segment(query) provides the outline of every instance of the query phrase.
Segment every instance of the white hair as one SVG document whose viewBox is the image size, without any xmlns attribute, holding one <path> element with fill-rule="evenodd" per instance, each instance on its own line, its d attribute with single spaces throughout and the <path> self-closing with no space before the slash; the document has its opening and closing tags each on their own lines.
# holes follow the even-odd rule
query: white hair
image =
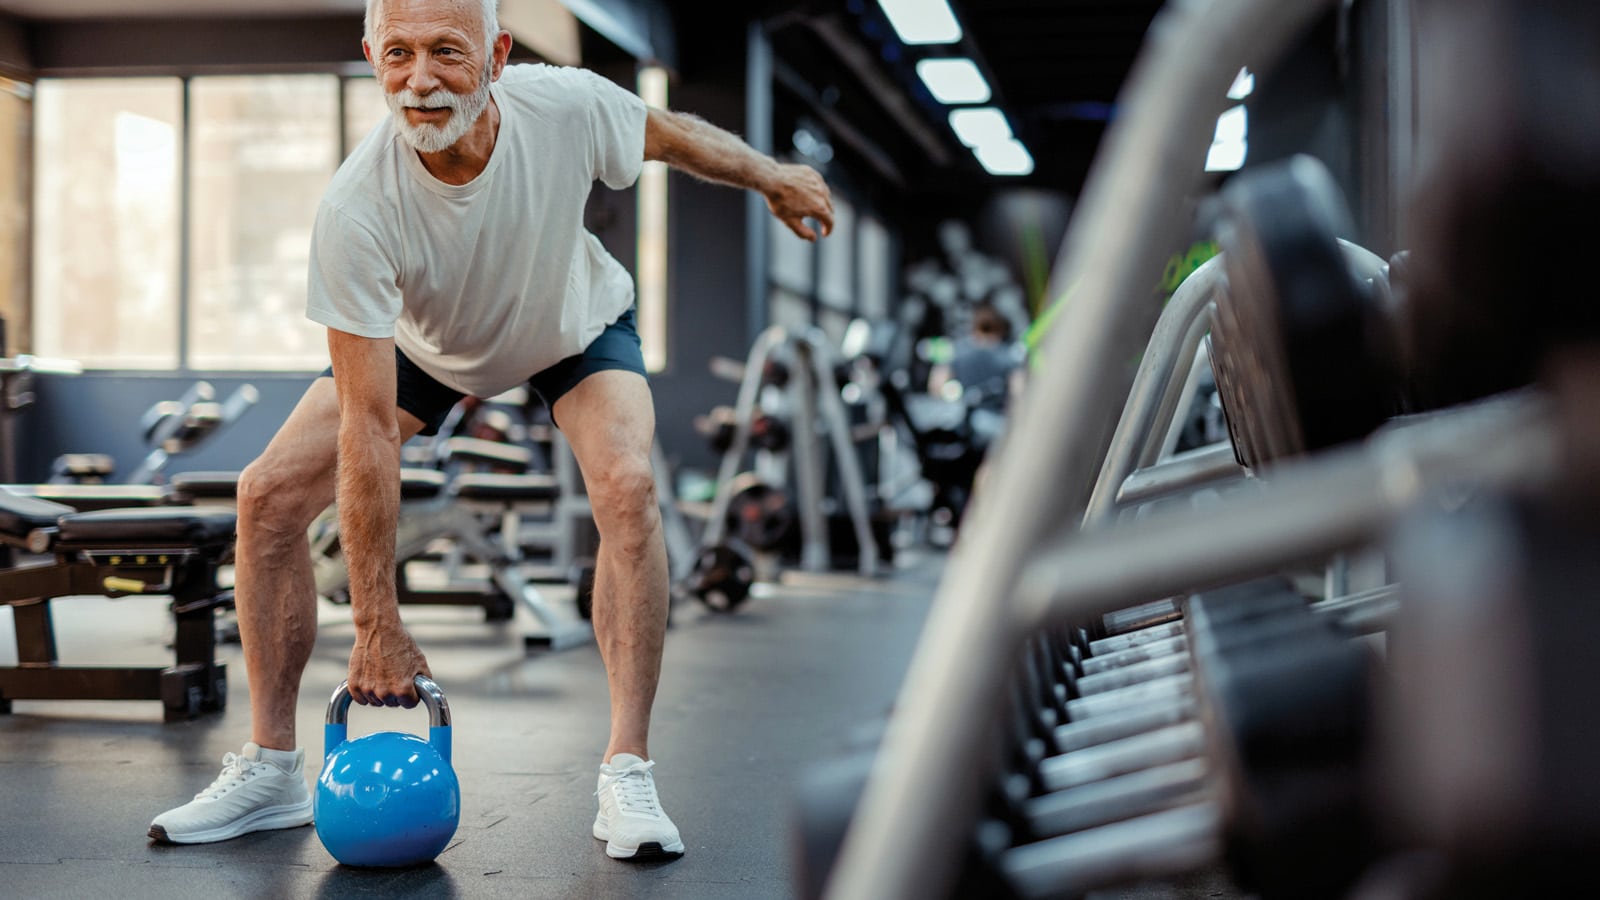
<svg viewBox="0 0 1600 900">
<path fill-rule="evenodd" d="M 367 0 L 364 22 L 364 41 L 376 51 L 378 47 L 375 35 L 383 17 L 383 8 L 388 0 Z M 481 15 L 484 27 L 484 46 L 486 50 L 492 47 L 500 30 L 497 15 L 498 0 L 478 0 L 481 10 Z"/>
</svg>

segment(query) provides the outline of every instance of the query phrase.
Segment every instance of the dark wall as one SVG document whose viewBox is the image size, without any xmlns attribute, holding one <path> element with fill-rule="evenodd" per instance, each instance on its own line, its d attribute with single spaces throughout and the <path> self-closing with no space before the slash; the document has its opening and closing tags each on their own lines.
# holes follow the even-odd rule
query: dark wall
<svg viewBox="0 0 1600 900">
<path fill-rule="evenodd" d="M 15 20 L 5 15 L 0 15 L 0 75 L 26 79 L 31 78 L 33 69 L 33 60 L 29 45 L 27 29 Z"/>
<path fill-rule="evenodd" d="M 227 399 L 241 384 L 253 384 L 261 394 L 256 406 L 193 453 L 172 458 L 165 474 L 189 471 L 240 469 L 261 452 L 311 381 L 313 374 L 161 373 L 91 372 L 76 376 L 41 376 L 36 380 L 36 404 L 20 413 L 17 422 L 18 481 L 43 481 L 48 475 L 51 461 L 61 453 L 78 452 L 108 453 L 116 460 L 117 481 L 136 470 L 150 449 L 142 441 L 139 422 L 143 413 L 156 402 L 178 398 L 198 379 L 211 383 L 219 400 Z"/>
<path fill-rule="evenodd" d="M 692 427 L 692 418 L 719 403 L 732 404 L 738 387 L 711 375 L 707 363 L 714 355 L 743 359 L 749 351 L 746 308 L 745 199 L 741 191 L 705 183 L 677 172 L 670 179 L 670 230 L 668 352 L 668 369 L 653 378 L 660 440 L 669 457 L 681 466 L 714 469 L 717 459 Z M 673 85 L 669 105 L 736 132 L 744 132 L 743 78 L 710 78 Z"/>
</svg>

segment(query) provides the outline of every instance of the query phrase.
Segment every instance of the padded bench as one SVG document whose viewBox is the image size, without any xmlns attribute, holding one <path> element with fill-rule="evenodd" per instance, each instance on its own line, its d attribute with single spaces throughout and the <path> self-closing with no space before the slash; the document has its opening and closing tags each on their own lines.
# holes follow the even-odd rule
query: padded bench
<svg viewBox="0 0 1600 900">
<path fill-rule="evenodd" d="M 214 610 L 232 602 L 232 593 L 216 588 L 217 568 L 231 556 L 235 530 L 235 513 L 224 509 L 164 507 L 76 511 L 66 505 L 0 488 L 0 542 L 8 551 L 33 555 L 0 571 L 0 603 L 12 606 L 19 665 L 0 668 L 0 713 L 10 713 L 12 701 L 22 699 L 162 700 L 165 720 L 172 721 L 222 709 L 226 701 L 226 667 L 215 660 Z M 155 595 L 169 596 L 177 627 L 172 667 L 66 666 L 59 664 L 50 603 L 59 597 Z"/>
<path fill-rule="evenodd" d="M 83 483 L 7 485 L 5 489 L 12 494 L 40 499 L 70 507 L 69 511 L 85 512 L 98 510 L 164 506 L 168 502 L 169 494 L 163 486 Z"/>
<path fill-rule="evenodd" d="M 234 505 L 237 500 L 237 491 L 240 471 L 201 471 L 180 473 L 171 477 L 169 502 L 181 505 Z M 401 501 L 433 499 L 442 493 L 448 481 L 444 474 L 436 470 L 421 468 L 401 468 Z"/>
</svg>

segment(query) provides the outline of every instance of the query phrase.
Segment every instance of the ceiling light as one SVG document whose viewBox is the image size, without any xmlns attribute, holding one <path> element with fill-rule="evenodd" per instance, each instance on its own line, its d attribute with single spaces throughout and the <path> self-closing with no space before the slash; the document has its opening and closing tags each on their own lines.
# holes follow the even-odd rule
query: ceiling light
<svg viewBox="0 0 1600 900">
<path fill-rule="evenodd" d="M 952 43 L 959 41 L 962 36 L 962 30 L 946 0 L 878 0 L 880 6 L 902 42 L 909 44 L 929 44 Z"/>
<path fill-rule="evenodd" d="M 1237 171 L 1244 165 L 1248 152 L 1248 142 L 1241 141 L 1236 143 L 1214 143 L 1209 149 L 1205 167 L 1207 172 L 1218 172 Z"/>
<path fill-rule="evenodd" d="M 1207 153 L 1206 171 L 1235 171 L 1242 167 L 1248 155 L 1248 116 L 1245 106 L 1236 106 L 1219 115 L 1212 145 Z"/>
<path fill-rule="evenodd" d="M 941 59 L 923 59 L 916 64 L 916 71 L 935 99 L 945 104 L 985 103 L 991 98 L 992 92 L 982 74 L 971 60 L 964 58 L 945 58 Z"/>
<path fill-rule="evenodd" d="M 1235 106 L 1225 111 L 1219 116 L 1212 143 L 1239 143 L 1246 140 L 1248 131 L 1248 120 L 1246 108 L 1242 106 Z"/>
<path fill-rule="evenodd" d="M 1248 68 L 1243 68 L 1239 72 L 1229 90 L 1227 95 L 1229 99 L 1238 100 L 1244 99 L 1254 92 L 1255 78 Z"/>
<path fill-rule="evenodd" d="M 1034 169 L 1034 160 L 1023 144 L 1014 139 L 979 145 L 973 149 L 978 160 L 990 174 L 999 175 L 1020 176 L 1032 173 Z"/>
<path fill-rule="evenodd" d="M 965 144 L 973 147 L 999 143 L 1012 138 L 1013 134 L 1004 116 L 999 110 L 992 107 L 958 109 L 949 114 L 949 123 L 960 140 Z"/>
</svg>

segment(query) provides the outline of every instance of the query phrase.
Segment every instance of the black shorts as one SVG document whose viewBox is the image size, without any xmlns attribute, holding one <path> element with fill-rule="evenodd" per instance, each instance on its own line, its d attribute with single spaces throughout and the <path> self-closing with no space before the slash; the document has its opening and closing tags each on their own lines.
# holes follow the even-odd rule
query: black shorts
<svg viewBox="0 0 1600 900">
<path fill-rule="evenodd" d="M 630 307 L 614 322 L 606 327 L 582 353 L 564 359 L 530 377 L 527 383 L 553 411 L 555 403 L 587 376 L 603 370 L 624 370 L 646 375 L 634 309 Z M 422 435 L 435 435 L 443 419 L 464 394 L 439 382 L 416 365 L 396 347 L 397 379 L 397 406 L 423 422 Z M 333 377 L 331 365 L 321 373 L 322 377 Z"/>
</svg>

